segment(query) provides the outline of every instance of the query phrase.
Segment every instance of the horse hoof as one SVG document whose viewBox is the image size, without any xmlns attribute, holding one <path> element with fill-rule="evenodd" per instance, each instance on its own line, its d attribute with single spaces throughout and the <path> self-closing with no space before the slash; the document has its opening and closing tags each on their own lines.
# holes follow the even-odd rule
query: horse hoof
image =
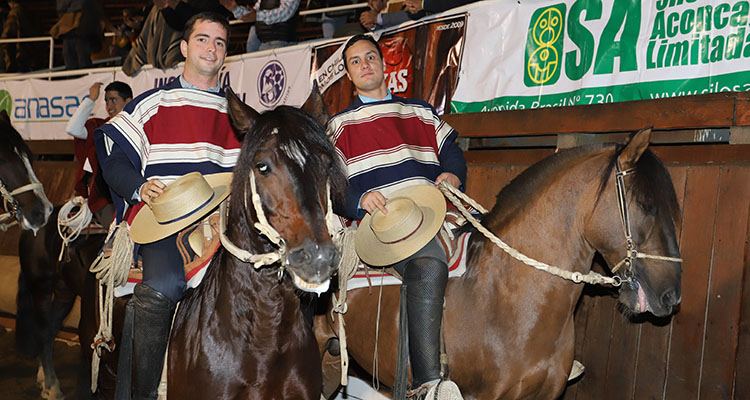
<svg viewBox="0 0 750 400">
<path fill-rule="evenodd" d="M 59 383 L 55 383 L 52 387 L 43 391 L 42 397 L 48 400 L 64 400 L 64 397 L 60 388 Z M 46 395 L 45 397 L 45 393 L 46 391 Z"/>
</svg>

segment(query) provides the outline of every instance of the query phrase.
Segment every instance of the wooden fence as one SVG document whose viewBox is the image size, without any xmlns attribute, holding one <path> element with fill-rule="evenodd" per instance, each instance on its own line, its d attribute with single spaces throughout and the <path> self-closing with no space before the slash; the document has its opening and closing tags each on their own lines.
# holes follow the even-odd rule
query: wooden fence
<svg viewBox="0 0 750 400">
<path fill-rule="evenodd" d="M 553 134 L 574 134 L 574 140 L 557 135 L 557 143 L 588 142 L 611 138 L 622 139 L 624 135 L 603 133 L 633 131 L 651 125 L 655 127 L 654 138 L 669 145 L 652 145 L 652 150 L 665 162 L 672 177 L 682 212 L 682 220 L 679 235 L 683 266 L 682 304 L 679 313 L 668 319 L 643 318 L 633 323 L 618 310 L 613 292 L 599 288 L 587 287 L 576 311 L 576 358 L 585 365 L 586 371 L 581 379 L 567 388 L 564 399 L 750 399 L 750 276 L 747 272 L 750 261 L 750 146 L 747 134 L 750 123 L 750 95 L 729 93 L 660 100 L 565 108 L 446 116 L 446 120 L 460 132 L 462 137 L 486 143 L 488 139 Z M 554 149 L 469 150 L 465 153 L 469 166 L 468 193 L 486 206 L 492 206 L 498 190 L 528 166 L 551 153 Z M 672 144 L 671 136 L 691 136 L 698 140 L 710 133 L 729 132 L 729 143 Z"/>
</svg>

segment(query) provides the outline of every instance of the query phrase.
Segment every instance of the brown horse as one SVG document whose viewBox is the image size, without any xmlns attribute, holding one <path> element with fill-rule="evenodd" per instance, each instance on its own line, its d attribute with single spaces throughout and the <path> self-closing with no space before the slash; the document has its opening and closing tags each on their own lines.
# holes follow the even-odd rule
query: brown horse
<svg viewBox="0 0 750 400">
<path fill-rule="evenodd" d="M 242 140 L 241 154 L 234 169 L 226 236 L 237 248 L 254 255 L 276 253 L 281 260 L 263 268 L 255 269 L 252 263 L 242 260 L 223 248 L 214 256 L 200 287 L 187 292 L 177 310 L 170 340 L 168 360 L 168 398 L 179 399 L 319 399 L 322 384 L 318 350 L 310 324 L 304 320 L 295 286 L 303 290 L 324 290 L 336 268 L 338 255 L 325 226 L 328 201 L 327 186 L 334 198 L 340 198 L 346 186 L 346 180 L 322 125 L 309 114 L 285 105 L 259 115 L 228 91 L 229 112 Z M 254 228 L 261 219 L 253 204 L 253 184 L 260 199 L 262 213 L 281 238 L 279 247 Z M 100 372 L 101 391 L 111 390 L 113 384 L 101 381 L 113 378 L 116 355 L 101 359 L 105 366 Z M 82 344 L 94 337 L 88 333 Z M 115 320 L 122 304 L 115 308 Z"/>
<path fill-rule="evenodd" d="M 665 167 L 647 148 L 651 134 L 649 128 L 636 134 L 626 146 L 599 145 L 563 150 L 527 169 L 499 193 L 495 206 L 481 223 L 504 241 L 527 256 L 574 272 L 589 273 L 595 252 L 599 252 L 611 267 L 633 251 L 673 259 L 629 258 L 627 265 L 616 272 L 622 278 L 619 300 L 632 313 L 650 312 L 657 316 L 668 316 L 681 301 L 681 268 L 675 230 L 678 208 L 672 183 Z M 457 383 L 466 399 L 555 399 L 562 394 L 573 362 L 574 338 L 573 312 L 582 291 L 581 285 L 533 268 L 514 259 L 479 233 L 472 234 L 465 275 L 448 281 L 443 326 L 451 379 Z M 349 355 L 372 375 L 379 290 L 358 289 L 349 292 L 346 322 Z M 379 333 L 378 379 L 392 388 L 396 367 L 396 347 L 383 345 L 396 342 L 397 332 L 399 287 L 383 287 Z M 316 334 L 322 350 L 335 335 L 329 316 L 324 314 L 315 321 Z M 624 216 L 621 221 L 617 180 L 623 182 Z M 633 246 L 628 249 L 624 226 L 631 232 Z M 324 366 L 336 366 L 326 354 Z M 324 372 L 325 376 L 338 378 L 338 374 Z M 337 387 L 327 382 L 328 391 Z"/>
</svg>

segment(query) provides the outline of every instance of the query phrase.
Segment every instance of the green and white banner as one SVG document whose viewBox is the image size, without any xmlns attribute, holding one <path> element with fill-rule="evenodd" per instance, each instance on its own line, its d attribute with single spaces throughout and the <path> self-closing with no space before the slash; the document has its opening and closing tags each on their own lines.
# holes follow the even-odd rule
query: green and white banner
<svg viewBox="0 0 750 400">
<path fill-rule="evenodd" d="M 451 105 L 453 112 L 476 112 L 593 104 L 731 91 L 750 91 L 750 1 L 712 0 L 535 0 L 506 1 L 498 0 L 473 4 L 470 8 L 459 80 Z"/>
</svg>

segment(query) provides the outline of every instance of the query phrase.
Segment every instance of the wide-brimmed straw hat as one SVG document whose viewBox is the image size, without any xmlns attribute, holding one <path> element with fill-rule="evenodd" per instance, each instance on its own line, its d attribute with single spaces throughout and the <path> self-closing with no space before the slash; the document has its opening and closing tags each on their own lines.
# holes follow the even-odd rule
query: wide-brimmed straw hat
<svg viewBox="0 0 750 400">
<path fill-rule="evenodd" d="M 437 188 L 427 185 L 415 185 L 395 191 L 388 199 L 385 206 L 388 212 L 384 214 L 379 210 L 365 216 L 360 223 L 356 234 L 355 243 L 356 252 L 362 261 L 373 266 L 384 266 L 394 264 L 416 253 L 433 239 L 442 225 L 446 214 L 446 204 L 443 195 Z"/>
<path fill-rule="evenodd" d="M 141 244 L 150 243 L 162 239 L 183 229 L 204 217 L 215 208 L 229 195 L 232 177 L 232 172 L 204 175 L 198 172 L 192 172 L 178 178 L 167 186 L 162 194 L 151 201 L 151 207 L 145 206 L 141 208 L 131 224 L 130 235 L 133 242 Z"/>
</svg>

